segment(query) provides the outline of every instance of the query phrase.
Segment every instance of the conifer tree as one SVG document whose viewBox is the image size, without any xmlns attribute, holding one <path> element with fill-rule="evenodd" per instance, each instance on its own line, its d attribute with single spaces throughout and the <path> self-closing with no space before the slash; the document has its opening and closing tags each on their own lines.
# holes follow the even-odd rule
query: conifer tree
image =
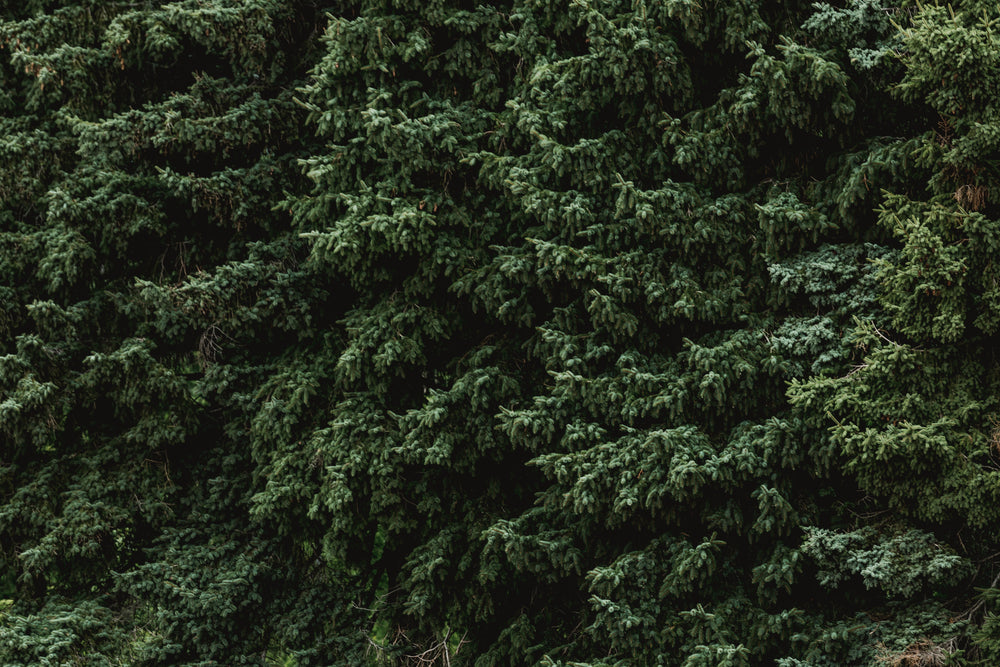
<svg viewBox="0 0 1000 667">
<path fill-rule="evenodd" d="M 12 665 L 758 665 L 987 664 L 1000 653 L 996 554 L 998 440 L 993 343 L 1000 311 L 995 272 L 994 76 L 996 7 L 971 0 L 947 7 L 883 1 L 435 0 L 181 0 L 177 2 L 0 2 L 0 544 L 0 663 Z"/>
</svg>

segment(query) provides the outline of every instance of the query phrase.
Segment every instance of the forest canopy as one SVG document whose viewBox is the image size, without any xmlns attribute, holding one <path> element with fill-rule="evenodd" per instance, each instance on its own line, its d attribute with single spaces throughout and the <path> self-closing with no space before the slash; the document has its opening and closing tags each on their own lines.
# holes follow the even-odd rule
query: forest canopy
<svg viewBox="0 0 1000 667">
<path fill-rule="evenodd" d="M 1000 9 L 995 2 L 732 0 L 0 0 L 0 664 L 11 667 L 468 665 L 754 667 L 1000 665 Z"/>
</svg>

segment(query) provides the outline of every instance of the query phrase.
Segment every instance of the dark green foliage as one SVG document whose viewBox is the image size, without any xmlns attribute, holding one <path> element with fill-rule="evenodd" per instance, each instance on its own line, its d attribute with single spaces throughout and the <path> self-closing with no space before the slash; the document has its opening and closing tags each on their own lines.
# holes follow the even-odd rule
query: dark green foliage
<svg viewBox="0 0 1000 667">
<path fill-rule="evenodd" d="M 995 7 L 979 1 L 929 7 L 881 2 L 526 0 L 489 4 L 441 0 L 0 3 L 0 663 L 14 665 L 356 665 L 363 664 L 788 666 L 988 664 L 1000 654 L 996 531 L 1000 493 L 997 247 Z"/>
</svg>

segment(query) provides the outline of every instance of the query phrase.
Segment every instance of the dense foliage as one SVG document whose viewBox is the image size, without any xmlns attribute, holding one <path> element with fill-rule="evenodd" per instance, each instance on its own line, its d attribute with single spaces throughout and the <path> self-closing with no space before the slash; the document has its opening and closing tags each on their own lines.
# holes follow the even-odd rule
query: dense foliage
<svg viewBox="0 0 1000 667">
<path fill-rule="evenodd" d="M 908 0 L 421 0 L 12 0 L 0 3 L 0 657 L 2 665 L 671 665 L 701 667 L 995 664 L 1000 660 L 1000 154 L 1000 8 L 981 0 L 919 5 Z"/>
</svg>

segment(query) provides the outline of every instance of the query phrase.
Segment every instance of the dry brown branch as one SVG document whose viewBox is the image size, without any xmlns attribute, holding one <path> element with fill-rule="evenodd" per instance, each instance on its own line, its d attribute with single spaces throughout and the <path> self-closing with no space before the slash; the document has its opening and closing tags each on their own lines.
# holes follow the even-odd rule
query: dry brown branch
<svg viewBox="0 0 1000 667">
<path fill-rule="evenodd" d="M 967 184 L 958 187 L 954 194 L 954 198 L 963 208 L 973 211 L 978 211 L 984 207 L 989 198 L 989 190 L 985 186 L 977 185 Z"/>
<path fill-rule="evenodd" d="M 909 645 L 901 652 L 892 652 L 881 642 L 876 647 L 878 654 L 875 659 L 880 663 L 884 663 L 892 667 L 943 667 L 946 663 L 948 655 L 954 651 L 953 640 L 943 645 L 936 644 L 928 640 L 920 640 Z"/>
</svg>

